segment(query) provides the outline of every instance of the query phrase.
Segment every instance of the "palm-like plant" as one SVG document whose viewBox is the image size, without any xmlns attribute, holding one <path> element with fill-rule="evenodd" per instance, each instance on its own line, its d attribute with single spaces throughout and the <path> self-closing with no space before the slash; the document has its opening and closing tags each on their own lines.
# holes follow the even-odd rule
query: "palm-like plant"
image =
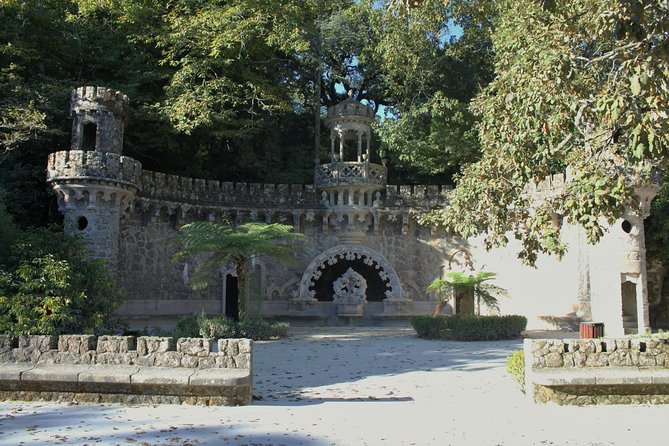
<svg viewBox="0 0 669 446">
<path fill-rule="evenodd" d="M 292 232 L 292 226 L 280 224 L 248 223 L 242 224 L 234 228 L 228 224 L 220 224 L 209 222 L 194 222 L 181 227 L 177 236 L 169 243 L 179 247 L 173 256 L 174 260 L 205 254 L 204 260 L 198 264 L 190 279 L 192 289 L 201 289 L 218 279 L 221 268 L 232 263 L 236 269 L 239 280 L 237 284 L 238 292 L 241 297 L 242 283 L 245 277 L 247 263 L 255 256 L 267 256 L 272 257 L 290 266 L 299 266 L 300 263 L 296 256 L 302 250 L 302 243 L 307 239 L 304 234 Z"/>
<path fill-rule="evenodd" d="M 435 317 L 440 315 L 444 307 L 453 296 L 453 292 L 458 293 L 471 292 L 476 301 L 476 311 L 480 316 L 480 304 L 482 302 L 491 309 L 499 310 L 499 304 L 496 295 L 502 294 L 506 294 L 506 290 L 500 287 L 485 282 L 496 278 L 496 273 L 482 271 L 478 272 L 470 273 L 455 271 L 453 272 L 447 272 L 444 277 L 433 280 L 427 288 L 427 291 L 433 293 L 438 296 L 440 300 L 436 306 L 432 316 Z"/>
</svg>

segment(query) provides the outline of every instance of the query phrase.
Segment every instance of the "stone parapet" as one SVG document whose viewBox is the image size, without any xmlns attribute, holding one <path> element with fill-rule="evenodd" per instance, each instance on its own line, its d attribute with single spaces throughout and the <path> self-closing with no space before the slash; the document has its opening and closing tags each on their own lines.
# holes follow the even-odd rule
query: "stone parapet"
<svg viewBox="0 0 669 446">
<path fill-rule="evenodd" d="M 138 198 L 149 201 L 162 202 L 178 207 L 184 205 L 207 207 L 272 208 L 291 209 L 295 208 L 316 209 L 321 206 L 321 196 L 317 194 L 315 186 L 310 184 L 268 184 L 223 182 L 215 180 L 197 179 L 143 170 L 137 185 L 140 190 Z M 380 191 L 386 190 L 386 197 L 382 205 L 392 207 L 405 206 L 429 208 L 448 204 L 448 196 L 452 190 L 452 186 L 424 185 L 386 185 L 384 181 Z"/>
<path fill-rule="evenodd" d="M 63 401 L 134 404 L 180 404 L 231 405 L 249 404 L 252 399 L 252 341 L 248 339 L 221 339 L 215 344 L 211 339 L 154 337 L 68 335 L 64 336 L 23 336 L 18 339 L 0 335 L 0 399 Z"/>
<path fill-rule="evenodd" d="M 154 172 L 144 170 L 138 183 L 142 198 L 177 203 L 185 203 L 202 206 L 210 205 L 217 206 L 252 206 L 256 207 L 269 206 L 275 207 L 312 206 L 318 203 L 313 185 L 293 184 L 270 184 L 222 182 L 215 180 L 196 179 L 185 177 Z"/>
<path fill-rule="evenodd" d="M 249 339 L 221 339 L 215 344 L 212 339 L 194 338 L 181 338 L 140 336 L 136 338 L 131 336 L 60 335 L 62 336 L 22 336 L 17 339 L 6 336 L 0 336 L 0 363 L 63 364 L 105 364 L 184 368 L 250 368 L 252 343 Z"/>
<path fill-rule="evenodd" d="M 85 86 L 73 90 L 71 94 L 71 103 L 72 111 L 76 113 L 80 110 L 85 109 L 99 109 L 103 107 L 116 114 L 124 114 L 127 110 L 129 100 L 127 96 L 121 92 L 103 87 Z"/>
<path fill-rule="evenodd" d="M 142 167 L 140 162 L 128 157 L 109 152 L 72 150 L 56 152 L 49 155 L 47 169 L 47 181 L 52 182 L 76 180 L 82 182 L 110 181 L 135 186 L 139 185 L 142 172 Z"/>
<path fill-rule="evenodd" d="M 669 403 L 669 339 L 642 338 L 624 339 L 559 339 L 525 340 L 525 384 L 526 392 L 535 402 L 551 402 L 580 405 L 586 404 Z"/>
<path fill-rule="evenodd" d="M 388 185 L 386 188 L 386 197 L 383 205 L 390 207 L 405 207 L 426 208 L 443 207 L 449 205 L 449 196 L 453 189 L 452 186 L 446 185 Z"/>
</svg>

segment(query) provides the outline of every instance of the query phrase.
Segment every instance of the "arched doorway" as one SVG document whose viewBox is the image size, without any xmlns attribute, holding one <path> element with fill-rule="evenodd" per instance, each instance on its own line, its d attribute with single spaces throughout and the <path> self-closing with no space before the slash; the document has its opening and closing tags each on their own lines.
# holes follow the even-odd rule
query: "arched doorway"
<svg viewBox="0 0 669 446">
<path fill-rule="evenodd" d="M 239 302 L 238 281 L 238 277 L 231 274 L 225 274 L 225 283 L 224 312 L 225 316 L 235 320 L 239 320 Z"/>
</svg>

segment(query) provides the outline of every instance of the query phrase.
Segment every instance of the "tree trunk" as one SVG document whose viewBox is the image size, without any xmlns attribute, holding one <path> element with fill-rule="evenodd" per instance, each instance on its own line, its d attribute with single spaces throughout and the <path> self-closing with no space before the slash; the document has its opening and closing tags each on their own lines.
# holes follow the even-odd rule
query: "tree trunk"
<svg viewBox="0 0 669 446">
<path fill-rule="evenodd" d="M 440 316 L 443 310 L 447 303 L 447 301 L 440 301 L 435 307 L 435 308 L 432 314 L 432 317 L 436 317 Z"/>
</svg>

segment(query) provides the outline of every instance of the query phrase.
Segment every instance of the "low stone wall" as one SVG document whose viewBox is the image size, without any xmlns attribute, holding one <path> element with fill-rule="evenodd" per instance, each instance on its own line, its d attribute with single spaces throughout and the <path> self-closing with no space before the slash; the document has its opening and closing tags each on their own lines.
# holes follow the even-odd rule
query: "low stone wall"
<svg viewBox="0 0 669 446">
<path fill-rule="evenodd" d="M 637 338 L 639 339 L 565 339 L 525 340 L 525 387 L 529 397 L 538 402 L 555 402 L 559 404 L 620 404 L 643 403 L 669 403 L 669 339 Z"/>
<path fill-rule="evenodd" d="M 36 399 L 45 400 L 99 402 L 116 402 L 134 404 L 151 403 L 183 403 L 217 405 L 250 404 L 252 396 L 252 341 L 248 339 L 225 339 L 187 338 L 155 337 L 67 335 L 63 336 L 23 336 L 16 338 L 0 335 L 0 398 L 28 400 Z"/>
</svg>

